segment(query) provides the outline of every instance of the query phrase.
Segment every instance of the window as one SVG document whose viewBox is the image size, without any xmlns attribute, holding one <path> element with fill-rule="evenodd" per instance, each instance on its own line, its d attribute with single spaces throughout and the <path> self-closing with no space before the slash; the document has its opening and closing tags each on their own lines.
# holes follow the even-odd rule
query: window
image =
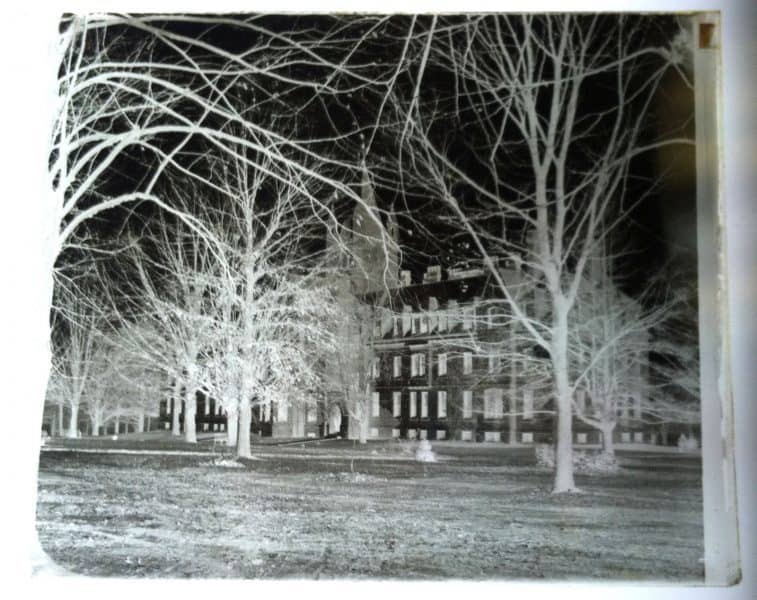
<svg viewBox="0 0 757 600">
<path fill-rule="evenodd" d="M 473 307 L 465 307 L 463 310 L 463 328 L 466 330 L 470 330 L 473 328 L 473 324 L 474 316 L 475 312 Z"/>
<path fill-rule="evenodd" d="M 448 327 L 448 317 L 446 312 L 440 312 L 438 316 L 438 327 L 439 331 L 446 331 Z"/>
<path fill-rule="evenodd" d="M 420 432 L 420 439 L 422 440 L 426 440 L 427 438 L 427 430 L 423 429 L 421 429 Z"/>
<path fill-rule="evenodd" d="M 521 435 L 521 439 L 522 443 L 533 443 L 533 433 L 531 432 L 523 432 Z"/>
<path fill-rule="evenodd" d="M 378 428 L 371 428 L 369 432 L 369 437 L 372 438 L 378 438 L 379 436 L 379 432 Z"/>
<path fill-rule="evenodd" d="M 472 353 L 466 351 L 463 355 L 463 374 L 472 374 Z"/>
<path fill-rule="evenodd" d="M 501 436 L 500 432 L 496 431 L 486 431 L 484 434 L 484 441 L 489 442 L 498 442 L 501 440 Z"/>
<path fill-rule="evenodd" d="M 391 434 L 392 438 L 399 438 L 400 436 L 400 429 L 396 428 L 394 428 L 391 430 Z"/>
<path fill-rule="evenodd" d="M 472 390 L 464 390 L 463 393 L 463 406 L 462 410 L 463 414 L 463 418 L 472 418 Z"/>
<path fill-rule="evenodd" d="M 379 319 L 374 322 L 373 333 L 374 337 L 382 337 L 382 327 L 381 320 Z"/>
<path fill-rule="evenodd" d="M 416 435 L 417 433 L 415 429 L 409 429 L 407 432 L 407 439 L 412 440 L 416 439 Z"/>
<path fill-rule="evenodd" d="M 393 357 L 393 375 L 396 379 L 401 376 L 402 357 L 398 355 Z"/>
<path fill-rule="evenodd" d="M 307 412 L 307 416 L 306 418 L 308 423 L 313 423 L 317 421 L 317 412 L 315 407 L 308 407 Z"/>
<path fill-rule="evenodd" d="M 631 436 L 630 432 L 622 432 L 621 435 L 621 440 L 623 443 L 627 443 L 631 441 Z"/>
<path fill-rule="evenodd" d="M 533 390 L 531 389 L 524 390 L 523 409 L 523 419 L 533 419 Z"/>
<path fill-rule="evenodd" d="M 459 321 L 458 306 L 456 301 L 448 301 L 448 325 L 449 329 L 454 329 Z"/>
<path fill-rule="evenodd" d="M 426 317 L 427 316 L 422 316 L 420 317 L 419 318 L 419 329 L 420 333 L 427 333 L 428 331 L 428 321 Z"/>
<path fill-rule="evenodd" d="M 447 391 L 439 391 L 437 398 L 437 418 L 447 418 Z"/>
<path fill-rule="evenodd" d="M 203 411 L 205 415 L 209 415 L 210 413 L 210 400 L 206 397 L 203 402 L 204 407 Z"/>
<path fill-rule="evenodd" d="M 498 388 L 490 388 L 485 390 L 484 395 L 484 418 L 501 418 L 503 414 L 502 390 Z"/>
<path fill-rule="evenodd" d="M 411 355 L 411 376 L 423 376 L 425 373 L 425 354 L 419 353 Z"/>
<path fill-rule="evenodd" d="M 468 430 L 465 430 L 461 431 L 461 441 L 472 441 L 473 437 L 472 435 L 472 431 Z"/>
<path fill-rule="evenodd" d="M 282 422 L 286 422 L 288 418 L 288 408 L 286 403 L 282 401 L 283 402 L 278 402 L 277 407 L 277 421 Z"/>
<path fill-rule="evenodd" d="M 428 418 L 428 391 L 421 391 L 421 418 Z"/>
<path fill-rule="evenodd" d="M 397 391 L 392 394 L 393 405 L 392 412 L 394 417 L 401 417 L 401 392 Z"/>
<path fill-rule="evenodd" d="M 641 419 L 641 400 L 639 394 L 636 394 L 633 398 L 633 419 Z"/>
<path fill-rule="evenodd" d="M 438 375 L 447 375 L 447 353 L 442 353 L 437 356 L 438 364 Z"/>
<path fill-rule="evenodd" d="M 489 373 L 495 373 L 499 372 L 500 368 L 500 356 L 492 354 L 488 356 L 488 369 Z"/>
<path fill-rule="evenodd" d="M 639 443 L 643 443 L 644 441 L 644 433 L 642 432 L 635 432 L 634 435 L 634 442 Z"/>
<path fill-rule="evenodd" d="M 587 442 L 587 434 L 585 433 L 578 433 L 576 436 L 578 445 L 579 444 L 586 444 Z"/>
<path fill-rule="evenodd" d="M 379 392 L 372 392 L 372 416 L 378 417 L 380 413 L 380 397 Z"/>
<path fill-rule="evenodd" d="M 411 326 L 411 334 L 415 335 L 419 332 L 420 326 L 420 317 L 418 316 L 414 316 L 412 317 Z"/>
<path fill-rule="evenodd" d="M 372 367 L 371 369 L 373 378 L 379 378 L 380 374 L 380 359 L 377 357 L 372 359 Z"/>
<path fill-rule="evenodd" d="M 624 419 L 628 419 L 629 415 L 629 403 L 627 398 L 622 398 L 624 399 L 619 400 L 621 407 L 621 418 Z"/>
<path fill-rule="evenodd" d="M 409 409 L 409 414 L 410 418 L 415 418 L 417 415 L 417 392 L 410 392 Z"/>
<path fill-rule="evenodd" d="M 270 422 L 271 420 L 271 404 L 272 403 L 268 402 L 264 405 L 264 421 L 266 422 Z"/>
<path fill-rule="evenodd" d="M 400 320 L 398 317 L 394 317 L 393 320 L 393 336 L 396 337 L 400 337 Z"/>
<path fill-rule="evenodd" d="M 402 314 L 402 329 L 403 335 L 407 335 L 411 328 L 412 315 L 407 311 Z"/>
<path fill-rule="evenodd" d="M 446 439 L 446 431 L 444 430 L 437 430 L 436 435 L 436 439 L 438 440 L 442 440 Z"/>
</svg>

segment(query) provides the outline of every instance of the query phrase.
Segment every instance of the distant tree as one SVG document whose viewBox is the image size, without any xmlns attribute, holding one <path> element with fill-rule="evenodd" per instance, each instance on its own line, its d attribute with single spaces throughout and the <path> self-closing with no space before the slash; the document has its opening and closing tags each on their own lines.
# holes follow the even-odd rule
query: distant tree
<svg viewBox="0 0 757 600">
<path fill-rule="evenodd" d="M 72 280 L 57 287 L 54 308 L 52 313 L 53 333 L 52 373 L 48 385 L 48 396 L 57 404 L 63 404 L 68 408 L 69 420 L 65 433 L 66 437 L 74 438 L 79 435 L 78 419 L 80 407 L 87 402 L 86 394 L 95 374 L 94 364 L 102 346 L 102 330 L 104 326 L 103 316 L 93 297 L 88 297 L 84 290 L 89 288 L 83 277 L 85 282 Z"/>
</svg>

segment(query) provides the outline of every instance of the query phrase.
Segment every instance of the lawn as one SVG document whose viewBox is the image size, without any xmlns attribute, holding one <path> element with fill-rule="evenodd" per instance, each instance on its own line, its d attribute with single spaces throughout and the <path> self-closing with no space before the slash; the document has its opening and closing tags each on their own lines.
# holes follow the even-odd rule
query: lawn
<svg viewBox="0 0 757 600">
<path fill-rule="evenodd" d="M 551 473 L 534 466 L 533 450 L 494 445 L 433 444 L 440 460 L 435 463 L 415 463 L 410 445 L 377 441 L 361 448 L 343 440 L 305 446 L 254 446 L 258 459 L 241 465 L 214 457 L 207 443 L 195 448 L 209 455 L 97 453 L 92 447 L 110 446 L 138 450 L 145 442 L 76 441 L 74 445 L 89 452 L 46 449 L 40 459 L 37 524 L 41 544 L 56 563 L 76 573 L 97 576 L 229 578 L 531 578 L 701 581 L 703 548 L 701 465 L 697 458 L 673 454 L 621 454 L 623 468 L 618 475 L 577 475 L 582 494 L 551 496 Z"/>
</svg>

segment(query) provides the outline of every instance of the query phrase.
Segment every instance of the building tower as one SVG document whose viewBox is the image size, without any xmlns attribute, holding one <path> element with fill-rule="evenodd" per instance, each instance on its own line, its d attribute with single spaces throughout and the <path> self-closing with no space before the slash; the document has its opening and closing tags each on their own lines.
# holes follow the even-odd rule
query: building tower
<svg viewBox="0 0 757 600">
<path fill-rule="evenodd" d="M 352 251 L 354 260 L 351 278 L 354 293 L 359 296 L 389 288 L 397 287 L 399 262 L 398 227 L 395 216 L 390 213 L 385 228 L 376 204 L 373 185 L 369 172 L 363 162 L 360 189 L 362 202 L 357 204 L 353 212 L 351 225 Z"/>
</svg>

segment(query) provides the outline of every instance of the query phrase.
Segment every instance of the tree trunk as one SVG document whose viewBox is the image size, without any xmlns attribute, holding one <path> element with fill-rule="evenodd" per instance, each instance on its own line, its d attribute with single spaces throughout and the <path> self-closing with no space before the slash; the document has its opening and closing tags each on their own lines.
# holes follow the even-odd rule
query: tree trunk
<svg viewBox="0 0 757 600">
<path fill-rule="evenodd" d="M 231 412 L 227 410 L 227 446 L 232 447 L 236 447 L 238 442 L 238 415 L 236 411 Z"/>
<path fill-rule="evenodd" d="M 239 425 L 237 449 L 237 456 L 241 458 L 251 458 L 250 436 L 251 416 L 252 418 L 250 400 L 246 399 L 241 401 L 239 412 Z"/>
<path fill-rule="evenodd" d="M 172 435 L 177 436 L 181 436 L 180 419 L 179 421 L 180 411 L 180 402 L 179 398 L 181 390 L 181 386 L 179 378 L 177 377 L 174 382 L 173 390 L 172 407 L 171 414 L 172 412 Z"/>
<path fill-rule="evenodd" d="M 196 424 L 195 420 L 196 416 L 196 394 L 193 385 L 187 385 L 185 391 L 184 414 L 184 440 L 189 443 L 197 443 L 196 430 Z"/>
<path fill-rule="evenodd" d="M 99 436 L 100 434 L 101 421 L 98 415 L 91 418 L 92 435 L 95 436 Z"/>
<path fill-rule="evenodd" d="M 615 452 L 613 438 L 613 434 L 615 427 L 615 423 L 605 425 L 600 429 L 602 437 L 602 453 L 608 456 L 614 456 Z"/>
<path fill-rule="evenodd" d="M 551 352 L 554 371 L 555 391 L 555 396 L 557 412 L 557 432 L 555 448 L 555 473 L 553 493 L 560 493 L 576 491 L 573 472 L 572 421 L 572 396 L 568 376 L 567 337 L 568 332 L 567 319 L 567 312 L 563 307 L 555 306 L 555 316 L 553 322 L 553 338 Z"/>
<path fill-rule="evenodd" d="M 68 430 L 67 429 L 66 436 L 68 438 L 76 438 L 78 435 L 78 411 L 79 407 L 78 403 L 72 403 L 70 407 L 70 414 Z"/>
<path fill-rule="evenodd" d="M 144 413 L 140 412 L 137 417 L 137 427 L 136 429 L 138 433 L 143 433 L 144 431 Z"/>
<path fill-rule="evenodd" d="M 363 416 L 360 422 L 359 433 L 359 444 L 366 444 L 368 435 L 369 423 L 368 418 L 366 412 L 368 411 L 363 411 Z"/>
<path fill-rule="evenodd" d="M 115 419 L 114 428 L 114 434 L 117 435 L 119 434 L 120 426 L 120 418 L 118 415 Z"/>
<path fill-rule="evenodd" d="M 64 408 L 62 403 L 58 405 L 58 418 L 57 435 L 62 437 L 64 430 Z"/>
<path fill-rule="evenodd" d="M 509 389 L 509 404 L 508 427 L 508 444 L 513 445 L 517 443 L 517 365 L 515 359 L 511 358 Z M 515 357 L 515 331 L 511 331 L 510 336 L 510 347 L 511 357 Z"/>
</svg>

